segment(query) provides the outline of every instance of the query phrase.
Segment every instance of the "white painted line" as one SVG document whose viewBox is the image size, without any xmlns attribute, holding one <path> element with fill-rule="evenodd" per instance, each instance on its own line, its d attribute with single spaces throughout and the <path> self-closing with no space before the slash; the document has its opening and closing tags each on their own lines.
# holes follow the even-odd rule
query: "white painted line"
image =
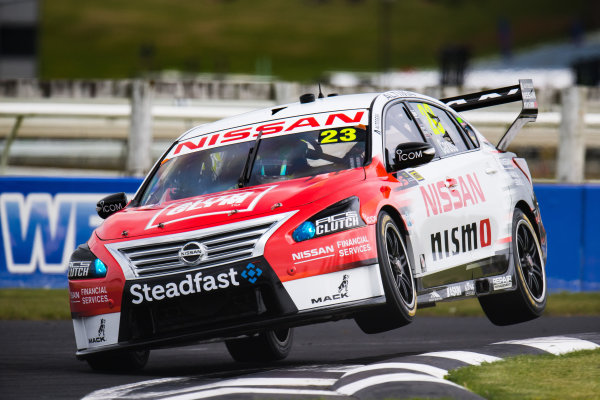
<svg viewBox="0 0 600 400">
<path fill-rule="evenodd" d="M 387 384 L 391 382 L 430 382 L 444 384 L 457 387 L 466 390 L 468 390 L 450 381 L 427 375 L 411 373 L 395 373 L 393 374 L 388 374 L 378 375 L 356 381 L 340 387 L 336 389 L 338 393 L 351 396 L 357 392 L 366 388 L 382 384 Z"/>
<path fill-rule="evenodd" d="M 292 372 L 301 371 L 319 372 L 338 373 L 345 373 L 354 369 L 365 366 L 362 364 L 355 364 L 351 365 L 311 365 L 295 368 L 287 369 L 287 371 L 294 371 Z"/>
<path fill-rule="evenodd" d="M 225 388 L 220 388 L 198 392 L 195 392 L 184 395 L 172 397 L 161 398 L 161 400 L 194 400 L 227 395 L 244 394 L 263 394 L 286 395 L 326 396 L 332 396 L 337 394 L 335 392 L 324 390 L 290 389 L 276 388 L 254 388 L 232 387 Z"/>
<path fill-rule="evenodd" d="M 414 363 L 389 362 L 383 363 L 373 364 L 358 368 L 352 370 L 343 375 L 342 378 L 347 376 L 366 371 L 370 371 L 382 369 L 404 369 L 416 371 L 424 373 L 438 378 L 442 378 L 446 375 L 448 371 L 443 369 L 428 365 L 424 364 Z"/>
<path fill-rule="evenodd" d="M 132 391 L 143 388 L 161 384 L 185 381 L 189 380 L 189 378 L 183 377 L 176 377 L 172 378 L 163 378 L 150 380 L 117 386 L 115 387 L 97 390 L 83 397 L 82 400 L 101 400 L 118 398 L 128 396 Z"/>
<path fill-rule="evenodd" d="M 499 342 L 493 344 L 515 344 L 529 346 L 557 355 L 564 354 L 570 352 L 582 350 L 592 350 L 600 347 L 599 345 L 590 341 L 574 338 L 562 336 L 553 336 L 549 337 L 545 337 L 519 340 L 515 340 Z"/>
<path fill-rule="evenodd" d="M 444 358 L 453 359 L 467 363 L 473 365 L 479 365 L 484 362 L 494 362 L 502 360 L 501 358 L 479 353 L 466 351 L 442 351 L 438 352 L 433 352 L 421 354 L 418 356 L 428 356 Z"/>
<path fill-rule="evenodd" d="M 261 377 L 259 378 L 242 378 L 230 379 L 209 384 L 193 386 L 188 386 L 184 388 L 151 393 L 142 393 L 136 398 L 154 398 L 158 397 L 171 396 L 170 399 L 188 399 L 190 395 L 201 393 L 208 391 L 212 392 L 216 389 L 232 387 L 241 387 L 262 386 L 266 387 L 287 386 L 302 386 L 329 387 L 336 383 L 338 379 L 306 378 L 292 378 Z"/>
</svg>

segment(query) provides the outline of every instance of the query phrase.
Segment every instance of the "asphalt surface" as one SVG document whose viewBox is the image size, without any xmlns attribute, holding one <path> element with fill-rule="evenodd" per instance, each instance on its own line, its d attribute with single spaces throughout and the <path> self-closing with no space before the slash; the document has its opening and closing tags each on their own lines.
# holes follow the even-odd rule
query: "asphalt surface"
<svg viewBox="0 0 600 400">
<path fill-rule="evenodd" d="M 501 341 L 538 337 L 590 333 L 600 334 L 600 317 L 545 317 L 515 326 L 499 327 L 493 325 L 484 318 L 418 318 L 410 325 L 393 331 L 375 335 L 366 335 L 350 320 L 341 321 L 297 328 L 292 352 L 286 360 L 270 365 L 236 363 L 231 359 L 222 343 L 214 343 L 153 351 L 145 369 L 134 375 L 95 373 L 84 363 L 74 358 L 75 347 L 71 321 L 0 321 L 0 398 L 5 399 L 78 399 L 102 389 L 151 380 L 169 381 L 169 388 L 176 387 L 180 377 L 187 383 L 191 378 L 196 382 L 218 382 L 222 380 L 277 372 L 293 370 L 316 371 L 335 370 L 342 371 L 346 368 L 397 359 L 407 360 L 418 354 L 451 350 L 468 350 Z M 448 394 L 452 395 L 453 387 L 442 385 Z M 289 398 L 280 394 L 275 398 Z"/>
</svg>

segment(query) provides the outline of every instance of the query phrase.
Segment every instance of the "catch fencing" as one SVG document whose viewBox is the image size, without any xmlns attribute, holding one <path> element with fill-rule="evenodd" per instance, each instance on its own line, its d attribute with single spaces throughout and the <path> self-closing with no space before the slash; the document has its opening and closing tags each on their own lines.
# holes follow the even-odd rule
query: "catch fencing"
<svg viewBox="0 0 600 400">
<path fill-rule="evenodd" d="M 66 270 L 70 255 L 77 245 L 86 242 L 93 231 L 102 221 L 96 214 L 96 202 L 106 195 L 117 192 L 134 193 L 141 182 L 139 178 L 56 178 L 0 177 L 0 287 L 63 288 L 67 286 Z M 596 226 L 600 218 L 600 185 L 559 185 L 537 184 L 535 188 L 548 236 L 548 261 L 546 268 L 549 291 L 600 291 L 600 232 Z"/>
</svg>

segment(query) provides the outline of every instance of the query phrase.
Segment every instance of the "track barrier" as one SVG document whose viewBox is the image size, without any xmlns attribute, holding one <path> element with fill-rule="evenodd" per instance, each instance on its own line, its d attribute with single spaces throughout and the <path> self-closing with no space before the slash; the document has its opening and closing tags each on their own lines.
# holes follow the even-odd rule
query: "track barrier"
<svg viewBox="0 0 600 400">
<path fill-rule="evenodd" d="M 140 178 L 65 178 L 43 177 L 0 177 L 0 288 L 22 287 L 33 288 L 67 288 L 66 270 L 69 258 L 76 246 L 87 241 L 95 227 L 102 223 L 95 210 L 97 201 L 110 193 L 125 192 L 131 197 L 141 183 Z M 548 260 L 546 268 L 549 291 L 600 291 L 600 230 L 596 228 L 600 220 L 600 185 L 570 185 L 536 184 L 535 188 L 548 236 Z"/>
</svg>

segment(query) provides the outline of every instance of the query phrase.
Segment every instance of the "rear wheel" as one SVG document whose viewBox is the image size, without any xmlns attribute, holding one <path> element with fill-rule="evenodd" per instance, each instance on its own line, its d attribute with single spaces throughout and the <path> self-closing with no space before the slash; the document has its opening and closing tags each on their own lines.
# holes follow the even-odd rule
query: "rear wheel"
<svg viewBox="0 0 600 400">
<path fill-rule="evenodd" d="M 513 216 L 512 241 L 512 249 L 516 279 L 516 290 L 509 292 L 480 297 L 479 301 L 486 315 L 494 324 L 502 326 L 514 324 L 530 320 L 539 317 L 542 313 L 546 304 L 546 283 L 545 268 L 541 250 L 535 230 L 526 215 L 521 210 L 516 209 Z"/>
<path fill-rule="evenodd" d="M 225 341 L 227 349 L 234 360 L 241 362 L 264 362 L 277 361 L 286 358 L 291 350 L 293 342 L 293 328 L 282 328 L 263 332 L 251 337 L 239 339 L 233 339 Z"/>
<path fill-rule="evenodd" d="M 378 257 L 383 284 L 386 297 L 386 305 L 377 309 L 361 313 L 355 317 L 356 322 L 365 333 L 377 333 L 401 327 L 411 322 L 415 314 L 417 302 L 416 290 L 410 261 L 403 236 L 390 215 L 385 212 L 381 212 L 377 224 L 377 241 Z"/>
<path fill-rule="evenodd" d="M 91 368 L 96 371 L 115 372 L 133 372 L 141 370 L 146 364 L 148 360 L 150 352 L 149 350 L 122 350 L 104 353 L 94 354 L 87 357 L 86 360 Z"/>
</svg>

